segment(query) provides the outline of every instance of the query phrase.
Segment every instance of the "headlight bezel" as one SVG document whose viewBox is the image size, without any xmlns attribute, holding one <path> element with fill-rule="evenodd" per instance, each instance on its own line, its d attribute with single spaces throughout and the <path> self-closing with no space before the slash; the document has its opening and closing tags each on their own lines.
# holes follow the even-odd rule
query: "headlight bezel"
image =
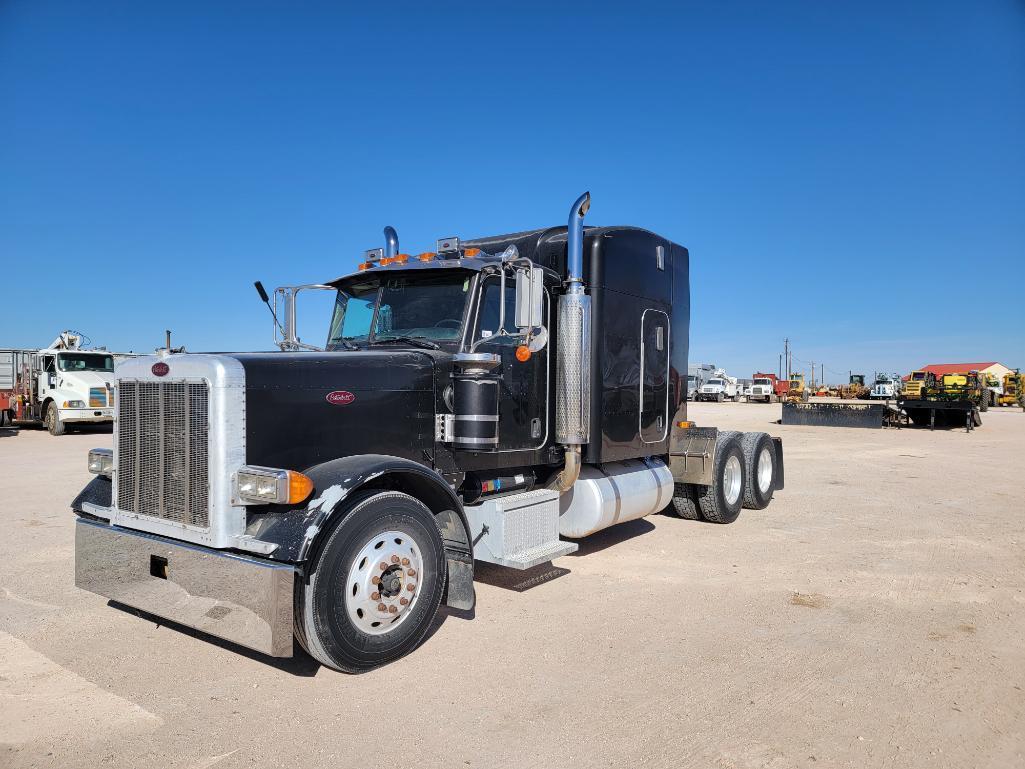
<svg viewBox="0 0 1025 769">
<path fill-rule="evenodd" d="M 111 479 L 113 471 L 113 450 L 105 448 L 95 448 L 89 450 L 87 457 L 87 467 L 90 473 Z"/>
<path fill-rule="evenodd" d="M 239 468 L 233 475 L 232 479 L 234 503 L 241 505 L 293 504 L 306 500 L 313 488 L 313 482 L 304 474 L 283 469 L 246 465 Z"/>
<path fill-rule="evenodd" d="M 86 408 L 85 401 L 79 400 L 67 400 L 63 402 L 63 408 L 75 408 L 77 409 Z"/>
</svg>

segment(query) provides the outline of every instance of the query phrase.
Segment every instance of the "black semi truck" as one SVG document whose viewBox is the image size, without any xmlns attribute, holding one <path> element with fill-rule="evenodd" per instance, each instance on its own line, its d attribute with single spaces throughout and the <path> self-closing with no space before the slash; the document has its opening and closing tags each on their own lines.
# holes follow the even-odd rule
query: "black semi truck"
<svg viewBox="0 0 1025 769">
<path fill-rule="evenodd" d="M 281 352 L 196 354 L 169 351 L 117 365 L 114 449 L 89 452 L 90 482 L 71 505 L 76 514 L 76 585 L 109 599 L 275 656 L 292 656 L 295 638 L 320 663 L 346 672 L 363 672 L 407 654 L 422 641 L 442 603 L 461 610 L 474 607 L 474 560 L 525 570 L 577 550 L 575 540 L 619 523 L 664 511 L 686 518 L 731 523 L 743 507 L 763 509 L 783 483 L 782 443 L 764 433 L 737 433 L 697 427 L 686 416 L 690 299 L 688 250 L 641 228 L 582 226 L 591 198 L 585 193 L 572 205 L 568 225 L 467 241 L 444 237 L 432 253 L 400 254 L 396 232 L 386 227 L 386 247 L 368 251 L 356 271 L 322 285 L 338 297 L 324 350 L 310 350 L 295 337 L 295 298 L 302 287 L 285 288 Z"/>
</svg>

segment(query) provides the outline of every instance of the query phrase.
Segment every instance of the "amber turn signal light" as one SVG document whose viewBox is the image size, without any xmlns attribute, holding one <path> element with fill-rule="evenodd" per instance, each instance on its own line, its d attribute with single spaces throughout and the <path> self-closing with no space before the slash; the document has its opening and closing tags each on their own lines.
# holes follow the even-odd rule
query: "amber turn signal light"
<svg viewBox="0 0 1025 769">
<path fill-rule="evenodd" d="M 288 481 L 288 504 L 295 504 L 303 501 L 308 498 L 313 489 L 313 481 L 307 476 L 301 473 L 294 471 L 287 471 Z"/>
<path fill-rule="evenodd" d="M 474 257 L 480 254 L 480 248 L 470 248 L 464 249 L 464 256 L 469 257 Z"/>
<path fill-rule="evenodd" d="M 525 345 L 521 345 L 516 348 L 515 355 L 519 362 L 526 362 L 531 356 L 531 352 L 529 348 Z"/>
<path fill-rule="evenodd" d="M 418 255 L 418 259 L 423 262 L 430 261 L 436 257 L 436 253 L 432 252 L 425 252 Z"/>
<path fill-rule="evenodd" d="M 694 426 L 694 422 L 690 421 L 678 421 L 676 424 L 677 428 L 686 429 L 690 428 Z"/>
</svg>

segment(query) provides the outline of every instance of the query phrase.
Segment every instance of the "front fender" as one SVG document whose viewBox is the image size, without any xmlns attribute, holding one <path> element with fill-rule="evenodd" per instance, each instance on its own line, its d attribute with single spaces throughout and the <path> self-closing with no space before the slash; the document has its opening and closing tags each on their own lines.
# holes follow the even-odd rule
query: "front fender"
<svg viewBox="0 0 1025 769">
<path fill-rule="evenodd" d="M 443 537 L 449 569 L 449 605 L 467 609 L 473 606 L 473 554 L 468 522 L 460 500 L 442 476 L 432 469 L 407 459 L 388 455 L 368 454 L 335 459 L 303 470 L 314 481 L 314 490 L 309 501 L 301 506 L 276 506 L 268 508 L 254 508 L 250 515 L 246 533 L 258 540 L 278 545 L 268 558 L 301 564 L 314 560 L 330 532 L 336 513 L 345 509 L 344 501 L 357 491 L 377 488 L 403 491 L 420 500 L 434 513 Z"/>
</svg>

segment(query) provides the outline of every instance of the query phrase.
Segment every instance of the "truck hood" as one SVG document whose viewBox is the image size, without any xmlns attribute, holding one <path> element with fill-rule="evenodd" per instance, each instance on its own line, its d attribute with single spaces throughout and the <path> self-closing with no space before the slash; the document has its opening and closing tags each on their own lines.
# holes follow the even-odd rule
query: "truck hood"
<svg viewBox="0 0 1025 769">
<path fill-rule="evenodd" d="M 58 372 L 58 378 L 59 386 L 63 388 L 80 388 L 86 390 L 93 387 L 98 387 L 105 388 L 109 384 L 113 385 L 114 379 L 114 374 L 89 371 L 76 371 L 74 372 Z"/>
<path fill-rule="evenodd" d="M 228 354 L 242 365 L 245 371 L 246 461 L 251 464 L 302 470 L 323 462 L 355 454 L 378 453 L 424 461 L 424 452 L 434 447 L 435 378 L 436 358 L 447 356 L 444 352 L 390 347 L 360 351 Z"/>
</svg>

